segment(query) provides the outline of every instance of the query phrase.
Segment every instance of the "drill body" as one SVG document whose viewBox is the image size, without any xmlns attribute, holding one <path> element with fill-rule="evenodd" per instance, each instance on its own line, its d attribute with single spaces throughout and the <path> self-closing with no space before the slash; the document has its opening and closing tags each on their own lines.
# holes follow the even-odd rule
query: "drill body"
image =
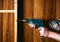
<svg viewBox="0 0 60 42">
<path fill-rule="evenodd" d="M 43 20 L 35 19 L 23 19 L 25 20 L 21 20 L 21 21 L 33 24 L 37 27 L 35 28 L 44 27 L 44 23 Z"/>
<path fill-rule="evenodd" d="M 46 22 L 42 20 L 38 19 L 22 19 L 24 20 L 19 20 L 27 23 L 29 23 L 33 24 L 37 27 L 35 28 L 44 27 L 45 27 L 45 24 Z M 49 21 L 47 25 L 49 26 L 53 29 L 59 31 L 60 29 L 60 20 L 53 20 Z"/>
</svg>

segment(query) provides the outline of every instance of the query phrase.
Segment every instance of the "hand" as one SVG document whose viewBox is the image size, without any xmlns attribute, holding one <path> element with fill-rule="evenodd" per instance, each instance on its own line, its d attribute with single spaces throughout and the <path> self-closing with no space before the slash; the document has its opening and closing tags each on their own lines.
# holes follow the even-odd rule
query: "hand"
<svg viewBox="0 0 60 42">
<path fill-rule="evenodd" d="M 39 27 L 41 28 L 38 28 L 40 35 L 40 36 L 47 37 L 49 36 L 49 31 L 43 27 Z"/>
<path fill-rule="evenodd" d="M 39 27 L 38 30 L 40 34 L 40 36 L 47 37 L 60 41 L 60 34 L 57 34 L 54 32 L 49 31 L 43 27 Z M 36 26 L 34 24 L 30 24 L 29 22 L 29 26 L 32 28 Z"/>
<path fill-rule="evenodd" d="M 40 34 L 40 36 L 48 37 L 49 33 L 49 31 L 43 27 L 39 27 L 38 30 Z M 35 28 L 35 25 L 30 23 L 28 24 L 31 28 Z"/>
</svg>

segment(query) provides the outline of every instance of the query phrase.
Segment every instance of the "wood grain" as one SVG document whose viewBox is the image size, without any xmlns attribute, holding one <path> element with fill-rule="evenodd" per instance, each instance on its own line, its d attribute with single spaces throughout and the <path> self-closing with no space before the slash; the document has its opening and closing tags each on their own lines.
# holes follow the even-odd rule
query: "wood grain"
<svg viewBox="0 0 60 42">
<path fill-rule="evenodd" d="M 39 19 L 42 19 L 43 18 L 44 6 L 44 0 L 34 0 L 34 13 L 33 18 L 37 19 L 35 18 Z"/>
<path fill-rule="evenodd" d="M 8 14 L 4 14 L 3 17 L 3 42 L 4 42 L 8 41 L 6 39 L 7 30 L 8 26 Z"/>
<path fill-rule="evenodd" d="M 56 0 L 56 19 L 60 19 L 60 0 Z"/>
<path fill-rule="evenodd" d="M 2 6 L 3 3 L 3 0 L 0 0 L 0 10 L 4 9 L 3 8 L 3 4 Z"/>
<path fill-rule="evenodd" d="M 23 6 L 24 10 L 24 19 L 34 18 L 33 17 L 33 0 L 24 0 L 24 8 Z M 33 35 L 32 37 L 33 33 L 33 30 L 29 27 L 27 23 L 24 23 L 24 42 L 33 42 Z"/>
<path fill-rule="evenodd" d="M 11 13 L 9 15 L 9 42 L 14 42 L 14 15 L 15 14 Z"/>
<path fill-rule="evenodd" d="M 4 13 L 3 16 L 3 42 L 14 42 L 14 15 L 12 14 Z"/>
<path fill-rule="evenodd" d="M 4 0 L 3 3 L 3 10 L 14 10 L 14 0 Z"/>
<path fill-rule="evenodd" d="M 3 30 L 3 23 L 2 25 L 3 21 L 2 23 L 3 19 L 2 21 L 3 15 L 4 14 L 0 13 L 0 42 L 2 42 L 3 37 L 2 39 L 3 32 L 2 34 Z"/>
</svg>

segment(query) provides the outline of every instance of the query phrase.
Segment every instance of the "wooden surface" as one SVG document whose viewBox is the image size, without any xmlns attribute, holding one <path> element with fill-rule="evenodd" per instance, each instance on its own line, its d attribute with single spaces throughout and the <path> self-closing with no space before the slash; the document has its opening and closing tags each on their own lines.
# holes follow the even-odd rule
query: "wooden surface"
<svg viewBox="0 0 60 42">
<path fill-rule="evenodd" d="M 24 18 L 28 18 L 26 19 L 31 18 L 32 18 L 33 12 L 32 8 L 33 10 L 33 1 L 31 0 L 24 0 Z M 24 31 L 24 42 L 32 42 L 33 40 L 33 35 L 32 37 L 33 33 L 33 31 L 28 25 L 27 27 L 27 23 L 23 24 L 25 25 L 24 28 L 25 26 Z"/>
<path fill-rule="evenodd" d="M 49 20 L 56 19 L 60 19 L 60 0 L 24 0 L 24 18 L 28 18 L 26 19 L 33 18 L 38 19 Z M 24 42 L 42 42 L 40 35 L 37 29 L 31 29 L 26 22 L 24 25 L 25 26 L 24 29 Z M 46 38 L 45 38 L 45 42 L 59 42 L 55 40 L 54 39 Z"/>
<path fill-rule="evenodd" d="M 3 14 L 1 12 L 0 15 L 0 42 L 2 42 L 3 37 L 2 39 L 3 33 L 2 34 L 3 31 L 3 26 L 2 22 L 4 22 L 2 20 L 3 16 L 2 18 Z"/>
<path fill-rule="evenodd" d="M 14 13 L 10 13 L 6 12 L 7 13 L 1 12 L 0 15 L 0 42 L 14 42 Z M 0 0 L 0 10 L 14 10 L 14 0 Z"/>
<path fill-rule="evenodd" d="M 14 14 L 12 13 L 0 13 L 0 42 L 14 42 Z"/>
<path fill-rule="evenodd" d="M 0 10 L 4 9 L 3 8 L 3 4 L 2 6 L 3 3 L 3 0 L 0 0 Z"/>
<path fill-rule="evenodd" d="M 0 0 L 0 10 L 14 10 L 14 0 Z"/>
<path fill-rule="evenodd" d="M 59 9 L 60 5 L 60 0 L 56 0 L 56 19 L 60 19 L 60 7 Z"/>
<path fill-rule="evenodd" d="M 3 0 L 3 4 L 4 2 L 3 7 L 4 5 L 3 10 L 13 10 L 14 8 L 14 0 Z"/>
<path fill-rule="evenodd" d="M 14 42 L 14 14 L 9 13 L 11 14 L 5 13 L 3 15 L 3 42 Z"/>
</svg>

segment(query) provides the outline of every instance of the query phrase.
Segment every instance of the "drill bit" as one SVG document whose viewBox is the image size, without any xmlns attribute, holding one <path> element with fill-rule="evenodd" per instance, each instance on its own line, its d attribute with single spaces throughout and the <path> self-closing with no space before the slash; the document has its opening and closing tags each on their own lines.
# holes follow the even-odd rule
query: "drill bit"
<svg viewBox="0 0 60 42">
<path fill-rule="evenodd" d="M 17 21 L 25 22 L 28 20 L 24 19 L 23 20 L 19 20 Z"/>
</svg>

